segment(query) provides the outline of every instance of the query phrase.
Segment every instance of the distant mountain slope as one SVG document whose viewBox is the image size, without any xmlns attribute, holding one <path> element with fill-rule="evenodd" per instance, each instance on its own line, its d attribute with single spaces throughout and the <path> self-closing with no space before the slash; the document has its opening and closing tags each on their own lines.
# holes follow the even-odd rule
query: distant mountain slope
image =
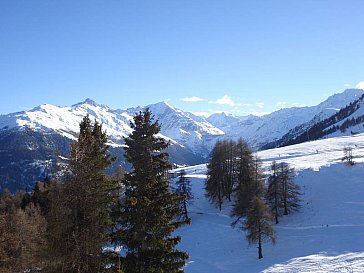
<svg viewBox="0 0 364 273">
<path fill-rule="evenodd" d="M 21 189 L 25 190 L 31 188 L 37 180 L 43 179 L 45 176 L 56 172 L 60 158 L 68 157 L 70 143 L 76 139 L 79 128 L 79 124 L 83 117 L 88 114 L 92 120 L 96 120 L 102 124 L 108 135 L 111 153 L 119 159 L 111 167 L 110 172 L 118 165 L 127 165 L 124 161 L 123 138 L 128 136 L 132 131 L 130 124 L 134 111 L 129 114 L 127 110 L 123 111 L 115 111 L 106 106 L 88 99 L 70 107 L 61 107 L 45 104 L 28 111 L 21 112 L 0 116 L 0 189 L 6 187 L 12 190 Z M 171 162 L 179 164 L 197 164 L 205 161 L 204 157 L 192 150 L 188 144 L 199 145 L 198 141 L 192 142 L 187 136 L 183 145 L 162 134 L 161 136 L 169 140 L 171 144 L 168 150 Z M 198 134 L 205 135 L 210 131 L 221 133 L 219 129 L 196 122 L 184 116 L 184 129 L 191 127 L 193 131 L 188 133 L 193 137 Z M 162 103 L 153 106 L 154 113 L 160 113 L 162 123 L 166 124 L 168 118 L 173 118 L 173 111 L 167 115 L 165 111 L 158 111 L 158 109 L 169 108 L 166 104 Z M 183 116 L 174 118 L 182 120 Z M 170 124 L 174 124 L 171 119 Z M 177 140 L 185 140 L 181 138 Z"/>
<path fill-rule="evenodd" d="M 263 148 L 271 148 L 279 146 L 284 146 L 301 143 L 306 141 L 315 140 L 325 137 L 329 137 L 347 135 L 364 132 L 363 122 L 364 124 L 364 107 L 363 103 L 364 99 L 364 92 L 358 98 L 328 117 L 324 113 L 320 113 L 311 120 L 292 129 L 280 139 L 279 139 L 274 142 L 269 143 L 263 146 Z M 356 90 L 352 90 L 353 93 Z"/>
<path fill-rule="evenodd" d="M 120 164 L 125 165 L 123 154 L 124 137 L 128 136 L 132 131 L 130 124 L 134 115 L 145 108 L 139 107 L 122 110 L 114 110 L 105 105 L 99 104 L 89 98 L 82 102 L 71 106 L 60 107 L 48 104 L 41 105 L 31 110 L 0 116 L 0 149 L 0 187 L 12 185 L 13 188 L 25 188 L 32 185 L 37 180 L 54 171 L 60 156 L 67 157 L 71 141 L 76 139 L 80 122 L 85 115 L 89 115 L 92 120 L 96 120 L 102 124 L 108 135 L 112 153 L 119 158 L 115 165 Z M 147 106 L 159 121 L 161 128 L 161 136 L 168 140 L 171 144 L 168 151 L 172 162 L 179 164 L 194 164 L 206 162 L 212 148 L 218 139 L 244 138 L 257 150 L 263 147 L 275 147 L 277 142 L 288 133 L 298 136 L 308 128 L 330 116 L 349 103 L 354 101 L 363 94 L 363 90 L 353 89 L 330 97 L 318 106 L 283 109 L 261 117 L 253 116 L 239 117 L 224 113 L 211 115 L 208 119 L 177 109 L 165 102 L 153 104 Z M 340 128 L 357 121 L 350 120 L 343 124 L 337 124 Z M 353 132 L 360 131 L 359 128 L 353 128 Z M 349 118 L 357 118 L 356 115 Z"/>
<path fill-rule="evenodd" d="M 229 130 L 225 131 L 225 135 L 234 138 L 244 137 L 255 149 L 262 149 L 268 143 L 272 143 L 280 139 L 292 129 L 314 120 L 316 122 L 320 121 L 332 115 L 345 106 L 359 98 L 363 93 L 364 91 L 360 89 L 349 89 L 341 93 L 329 97 L 328 99 L 316 106 L 306 107 L 300 107 L 286 108 L 261 117 L 260 118 L 254 117 L 240 121 L 235 125 L 229 128 Z"/>
<path fill-rule="evenodd" d="M 196 154 L 206 156 L 212 148 L 209 139 L 214 139 L 225 134 L 223 131 L 215 127 L 202 117 L 198 117 L 190 113 L 187 113 L 170 105 L 166 102 L 161 102 L 156 104 L 152 104 L 147 106 L 158 119 L 161 126 L 161 134 L 192 150 Z M 133 109 L 127 109 L 127 114 L 132 115 L 139 111 L 139 108 Z"/>
</svg>

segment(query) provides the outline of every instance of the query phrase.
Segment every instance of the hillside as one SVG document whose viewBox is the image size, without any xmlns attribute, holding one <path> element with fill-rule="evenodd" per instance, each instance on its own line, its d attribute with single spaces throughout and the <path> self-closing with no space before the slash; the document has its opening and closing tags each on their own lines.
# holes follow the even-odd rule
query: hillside
<svg viewBox="0 0 364 273">
<path fill-rule="evenodd" d="M 362 183 L 364 175 L 364 134 L 348 137 L 342 137 L 309 142 L 292 146 L 259 152 L 265 167 L 269 167 L 272 160 L 288 162 L 297 169 L 296 183 L 302 187 L 302 208 L 300 212 L 282 218 L 281 222 L 276 227 L 278 239 L 275 246 L 268 244 L 263 245 L 263 259 L 258 261 L 256 246 L 249 246 L 244 237 L 244 232 L 231 227 L 230 204 L 225 204 L 221 213 L 210 204 L 204 195 L 204 182 L 206 170 L 206 165 L 193 166 L 185 169 L 192 182 L 195 198 L 190 208 L 192 219 L 192 225 L 182 228 L 180 232 L 183 238 L 180 248 L 188 251 L 191 257 L 185 273 L 212 272 L 216 273 L 259 272 L 273 273 L 290 272 L 364 272 L 364 218 L 363 214 L 364 196 L 364 183 Z M 343 147 L 352 146 L 355 164 L 352 168 L 345 165 L 340 161 L 343 155 Z"/>
<path fill-rule="evenodd" d="M 285 146 L 300 143 L 311 140 L 315 140 L 326 137 L 350 135 L 364 132 L 363 121 L 364 123 L 364 108 L 363 106 L 364 94 L 357 94 L 356 99 L 340 109 L 337 109 L 332 115 L 316 115 L 313 119 L 290 130 L 289 132 L 273 142 L 263 145 L 263 149 Z M 354 90 L 348 90 L 345 92 L 357 92 Z"/>
<path fill-rule="evenodd" d="M 261 117 L 241 117 L 239 121 L 232 126 L 221 128 L 227 136 L 234 138 L 242 137 L 250 143 L 250 145 L 256 149 L 264 149 L 277 147 L 280 139 L 290 139 L 300 134 L 305 133 L 307 128 L 325 119 L 330 117 L 336 113 L 341 109 L 345 107 L 359 98 L 363 95 L 363 90 L 359 89 L 347 89 L 344 92 L 332 95 L 324 101 L 317 105 L 308 107 L 295 107 L 282 109 Z M 221 119 L 226 119 L 223 115 Z M 213 120 L 218 120 L 215 116 Z"/>
<path fill-rule="evenodd" d="M 123 155 L 124 137 L 128 136 L 132 130 L 130 122 L 135 114 L 145 108 L 149 108 L 158 120 L 161 126 L 161 136 L 169 141 L 171 145 L 168 150 L 172 163 L 193 165 L 206 162 L 213 146 L 218 139 L 236 139 L 242 137 L 256 150 L 266 147 L 276 147 L 278 139 L 297 128 L 306 128 L 308 122 L 312 124 L 317 124 L 347 105 L 356 101 L 364 92 L 360 89 L 351 89 L 332 96 L 317 106 L 307 107 L 296 107 L 283 109 L 261 117 L 253 116 L 239 117 L 228 114 L 215 114 L 208 118 L 201 117 L 174 107 L 166 102 L 161 102 L 142 107 L 115 110 L 89 99 L 71 106 L 60 106 L 45 104 L 36 107 L 32 110 L 4 115 L 0 115 L 0 188 L 9 187 L 13 192 L 17 189 L 25 190 L 33 187 L 34 183 L 48 175 L 52 175 L 56 172 L 59 159 L 68 156 L 70 143 L 76 139 L 81 119 L 86 115 L 102 124 L 108 135 L 112 155 L 119 158 L 107 172 L 111 173 L 117 165 L 123 165 L 127 168 Z M 357 127 L 361 126 L 363 120 L 358 120 Z M 356 128 L 352 129 L 362 132 Z"/>
</svg>

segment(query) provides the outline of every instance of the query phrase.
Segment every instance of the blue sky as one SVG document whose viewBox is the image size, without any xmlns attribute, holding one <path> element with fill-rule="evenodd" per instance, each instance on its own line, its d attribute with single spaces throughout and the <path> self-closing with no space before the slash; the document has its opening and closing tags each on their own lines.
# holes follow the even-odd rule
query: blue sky
<svg viewBox="0 0 364 273">
<path fill-rule="evenodd" d="M 330 95 L 355 86 L 364 80 L 364 28 L 363 19 L 364 1 L 306 0 L 245 1 L 189 0 L 180 1 L 90 0 L 79 1 L 1 0 L 0 8 L 0 114 L 29 109 L 43 103 L 69 105 L 82 101 L 88 97 L 114 108 L 124 108 L 167 100 L 172 105 L 192 112 L 206 112 L 227 111 L 240 115 L 269 112 L 285 107 L 317 104 Z"/>
</svg>

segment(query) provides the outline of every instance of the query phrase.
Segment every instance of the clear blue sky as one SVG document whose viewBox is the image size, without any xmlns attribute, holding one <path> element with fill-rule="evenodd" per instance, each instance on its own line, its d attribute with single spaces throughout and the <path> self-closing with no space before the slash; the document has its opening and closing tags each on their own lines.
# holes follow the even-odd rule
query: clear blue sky
<svg viewBox="0 0 364 273">
<path fill-rule="evenodd" d="M 364 0 L 304 0 L 249 0 L 224 1 L 218 0 L 151 1 L 119 0 L 61 0 L 0 0 L 0 114 L 28 109 L 43 103 L 70 105 L 89 97 L 113 108 L 124 108 L 167 100 L 174 106 L 190 111 L 198 112 L 229 111 L 239 115 L 254 112 L 270 112 L 284 106 L 317 104 L 328 96 L 364 81 L 364 25 L 363 20 Z M 194 96 L 204 100 L 199 102 L 187 102 L 180 100 Z"/>
</svg>

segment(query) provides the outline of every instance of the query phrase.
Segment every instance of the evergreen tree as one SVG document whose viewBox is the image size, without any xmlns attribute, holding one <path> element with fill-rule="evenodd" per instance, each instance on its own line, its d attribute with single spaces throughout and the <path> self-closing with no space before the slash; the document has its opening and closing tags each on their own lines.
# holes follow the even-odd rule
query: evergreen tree
<svg viewBox="0 0 364 273">
<path fill-rule="evenodd" d="M 193 196 L 191 188 L 190 180 L 186 177 L 186 173 L 185 170 L 181 170 L 178 174 L 179 178 L 177 182 L 176 183 L 176 189 L 175 191 L 182 199 L 181 203 L 182 213 L 184 215 L 184 219 L 185 221 L 189 220 L 188 213 L 188 209 L 187 209 L 189 200 L 192 200 Z"/>
<path fill-rule="evenodd" d="M 271 216 L 269 212 L 269 207 L 265 203 L 261 196 L 254 196 L 251 202 L 251 205 L 248 211 L 246 221 L 244 228 L 247 232 L 246 236 L 248 240 L 249 244 L 253 244 L 258 243 L 258 258 L 261 259 L 263 258 L 262 248 L 262 244 L 266 239 L 271 240 L 274 245 L 276 239 L 274 230 L 271 224 Z"/>
<path fill-rule="evenodd" d="M 111 207 L 115 200 L 113 193 L 118 185 L 112 180 L 107 178 L 104 171 L 115 160 L 108 154 L 107 135 L 102 130 L 102 126 L 97 122 L 92 123 L 87 115 L 80 124 L 80 132 L 77 141 L 72 144 L 69 168 L 62 189 L 57 191 L 58 196 L 53 196 L 49 220 L 49 236 L 50 246 L 55 257 L 55 262 L 52 266 L 51 272 L 71 272 L 84 273 L 101 272 L 104 268 L 107 262 L 102 248 L 110 241 L 109 235 L 111 227 L 110 217 Z"/>
<path fill-rule="evenodd" d="M 132 166 L 132 172 L 125 176 L 125 198 L 120 217 L 121 230 L 115 236 L 115 242 L 120 244 L 126 249 L 126 254 L 123 258 L 127 273 L 168 273 L 181 273 L 188 257 L 186 253 L 176 250 L 175 246 L 182 240 L 180 236 L 170 236 L 183 222 L 175 221 L 181 210 L 179 206 L 180 198 L 177 194 L 171 192 L 167 178 L 167 172 L 170 168 L 168 161 L 168 154 L 163 152 L 168 146 L 164 139 L 156 136 L 161 129 L 157 121 L 153 122 L 150 110 L 145 110 L 134 117 L 134 121 L 131 125 L 133 129 L 132 135 L 125 139 L 125 158 Z"/>
</svg>

